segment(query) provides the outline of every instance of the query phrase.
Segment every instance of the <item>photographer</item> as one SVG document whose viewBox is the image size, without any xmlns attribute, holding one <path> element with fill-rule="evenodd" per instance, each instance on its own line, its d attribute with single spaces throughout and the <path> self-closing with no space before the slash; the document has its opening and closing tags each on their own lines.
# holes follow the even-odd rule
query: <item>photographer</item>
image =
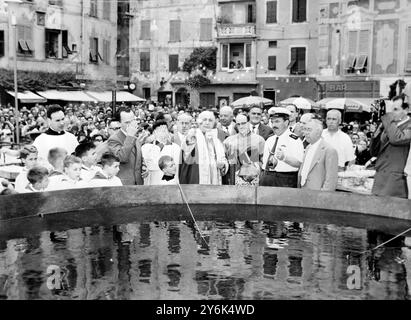
<svg viewBox="0 0 411 320">
<path fill-rule="evenodd" d="M 144 136 L 137 138 L 137 135 L 139 131 L 139 126 L 136 120 L 134 113 L 129 109 L 121 107 L 123 108 L 119 108 L 117 116 L 120 122 L 121 128 L 108 139 L 108 146 L 110 151 L 120 158 L 121 163 L 120 166 L 120 171 L 118 175 L 124 185 L 143 185 L 143 180 L 146 176 L 148 172 L 143 172 L 143 162 L 141 150 L 141 144 L 140 139 L 145 138 Z"/>
</svg>

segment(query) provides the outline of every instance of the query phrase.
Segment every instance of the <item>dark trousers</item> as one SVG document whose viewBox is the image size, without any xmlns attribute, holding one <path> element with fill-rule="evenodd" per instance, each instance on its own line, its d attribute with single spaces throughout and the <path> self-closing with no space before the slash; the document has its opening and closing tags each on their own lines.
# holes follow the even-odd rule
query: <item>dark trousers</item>
<svg viewBox="0 0 411 320">
<path fill-rule="evenodd" d="M 298 180 L 298 172 L 279 172 L 263 171 L 260 176 L 259 186 L 263 186 L 280 187 L 297 188 Z"/>
</svg>

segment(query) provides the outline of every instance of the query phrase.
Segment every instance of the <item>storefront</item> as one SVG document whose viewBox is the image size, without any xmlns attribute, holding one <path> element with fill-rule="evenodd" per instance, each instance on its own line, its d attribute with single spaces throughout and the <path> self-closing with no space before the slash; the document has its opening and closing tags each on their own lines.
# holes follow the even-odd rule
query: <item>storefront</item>
<svg viewBox="0 0 411 320">
<path fill-rule="evenodd" d="M 332 81 L 319 81 L 321 98 L 337 97 L 354 98 L 376 98 L 376 99 L 380 97 L 380 85 L 379 80 L 356 80 L 352 80 Z"/>
<path fill-rule="evenodd" d="M 266 98 L 270 99 L 277 103 L 288 98 L 295 96 L 301 96 L 316 101 L 318 98 L 318 94 L 319 86 L 314 78 L 308 77 L 293 77 L 259 77 L 259 93 Z"/>
</svg>

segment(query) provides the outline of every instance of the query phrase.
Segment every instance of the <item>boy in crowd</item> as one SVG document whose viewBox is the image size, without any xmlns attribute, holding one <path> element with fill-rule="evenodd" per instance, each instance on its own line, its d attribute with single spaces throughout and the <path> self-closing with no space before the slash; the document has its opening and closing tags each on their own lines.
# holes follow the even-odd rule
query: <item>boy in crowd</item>
<svg viewBox="0 0 411 320">
<path fill-rule="evenodd" d="M 63 162 L 67 155 L 67 151 L 65 149 L 61 148 L 52 148 L 54 149 L 50 149 L 48 156 L 48 161 L 52 168 L 49 175 L 51 177 L 63 175 L 63 166 L 64 168 Z"/>
<path fill-rule="evenodd" d="M 95 175 L 87 184 L 88 187 L 108 187 L 121 186 L 123 185 L 120 179 L 116 176 L 120 170 L 119 165 L 120 167 L 120 159 L 112 153 L 107 152 L 102 155 L 101 160 L 102 169 L 95 174 Z"/>
<path fill-rule="evenodd" d="M 81 177 L 81 173 L 82 163 L 81 159 L 72 155 L 70 155 L 65 158 L 63 162 L 64 174 L 57 176 L 53 183 L 50 183 L 49 189 L 50 191 L 57 190 L 73 189 L 78 188 L 82 188 L 86 186 L 82 182 Z"/>
<path fill-rule="evenodd" d="M 38 152 L 36 147 L 29 145 L 30 146 L 26 146 L 21 150 L 19 152 L 19 157 L 23 163 L 24 167 L 21 173 L 16 177 L 15 182 L 15 190 L 20 193 L 23 193 L 30 182 L 27 178 L 27 174 L 29 170 L 37 165 L 38 156 Z"/>
<path fill-rule="evenodd" d="M 159 167 L 163 173 L 163 176 L 161 181 L 161 185 L 174 185 L 178 183 L 176 175 L 176 165 L 173 158 L 167 155 L 163 155 L 165 156 L 160 157 L 158 164 Z"/>
<path fill-rule="evenodd" d="M 46 167 L 36 166 L 29 170 L 27 174 L 27 178 L 29 182 L 29 184 L 26 188 L 23 193 L 41 192 L 45 191 L 48 187 L 49 183 L 49 176 L 48 178 L 49 173 Z"/>
<path fill-rule="evenodd" d="M 90 142 L 86 142 L 78 145 L 75 150 L 75 156 L 81 159 L 82 163 L 81 174 L 81 179 L 86 182 L 90 181 L 94 177 L 95 173 L 101 169 L 96 166 L 96 148 L 94 144 Z"/>
</svg>

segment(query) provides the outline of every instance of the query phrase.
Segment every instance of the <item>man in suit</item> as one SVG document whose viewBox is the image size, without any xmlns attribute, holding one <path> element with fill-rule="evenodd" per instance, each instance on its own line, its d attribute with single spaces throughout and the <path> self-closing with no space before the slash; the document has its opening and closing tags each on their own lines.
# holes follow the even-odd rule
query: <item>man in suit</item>
<svg viewBox="0 0 411 320">
<path fill-rule="evenodd" d="M 233 109 L 229 106 L 223 106 L 225 107 L 221 107 L 220 111 L 219 116 L 220 123 L 219 124 L 218 129 L 226 133 L 227 137 L 233 135 L 237 134 L 237 132 L 235 128 L 234 116 Z"/>
<path fill-rule="evenodd" d="M 108 141 L 108 146 L 111 152 L 115 154 L 120 160 L 120 171 L 118 175 L 124 185 L 143 185 L 142 168 L 143 165 L 142 160 L 141 145 L 136 136 L 139 128 L 135 115 L 130 109 L 120 108 L 118 114 L 120 119 L 121 129 L 119 130 L 110 137 Z"/>
<path fill-rule="evenodd" d="M 261 136 L 265 140 L 274 135 L 274 133 L 273 129 L 268 126 L 263 124 L 262 121 L 262 116 L 263 112 L 262 108 L 258 106 L 255 106 L 250 109 L 249 114 L 250 123 L 252 127 L 252 132 Z"/>
<path fill-rule="evenodd" d="M 192 123 L 192 116 L 187 113 L 183 113 L 178 116 L 177 120 L 177 124 L 176 129 L 177 127 L 177 132 L 174 132 L 173 136 L 172 137 L 172 141 L 181 147 L 182 143 L 184 140 L 186 136 L 188 131 L 191 127 Z"/>
<path fill-rule="evenodd" d="M 305 124 L 305 137 L 309 144 L 306 149 L 303 162 L 300 168 L 298 183 L 299 187 L 305 189 L 327 191 L 335 191 L 338 180 L 338 156 L 337 151 L 322 138 L 323 124 L 318 120 L 314 119 Z"/>
<path fill-rule="evenodd" d="M 376 195 L 393 197 L 408 198 L 408 192 L 406 175 L 403 170 L 408 171 L 406 167 L 408 155 L 409 156 L 411 136 L 407 133 L 411 128 L 411 120 L 408 115 L 409 105 L 404 102 L 404 97 L 398 96 L 393 99 L 392 110 L 386 110 L 393 112 L 388 113 L 382 117 L 382 123 L 375 133 L 371 140 L 370 149 L 371 155 L 378 157 L 375 166 L 376 171 L 372 193 Z"/>
</svg>

